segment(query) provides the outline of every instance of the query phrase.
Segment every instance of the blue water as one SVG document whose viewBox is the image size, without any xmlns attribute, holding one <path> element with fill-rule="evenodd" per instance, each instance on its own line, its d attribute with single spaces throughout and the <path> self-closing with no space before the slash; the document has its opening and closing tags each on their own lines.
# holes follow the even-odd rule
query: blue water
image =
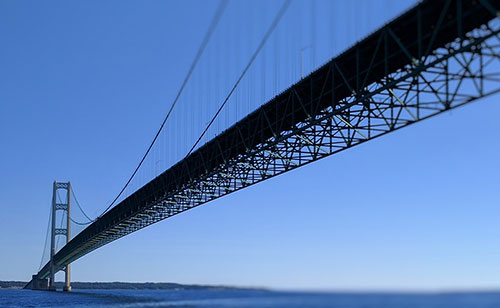
<svg viewBox="0 0 500 308">
<path fill-rule="evenodd" d="M 223 307 L 240 308 L 268 308 L 272 307 L 283 308 L 324 308 L 328 307 L 343 308 L 391 308 L 395 307 L 412 308 L 495 308 L 500 307 L 500 293 L 454 293 L 432 294 L 369 294 L 297 293 L 229 290 L 75 290 L 70 293 L 22 290 L 0 290 L 0 307 L 171 307 L 194 308 L 198 307 L 209 308 Z"/>
</svg>

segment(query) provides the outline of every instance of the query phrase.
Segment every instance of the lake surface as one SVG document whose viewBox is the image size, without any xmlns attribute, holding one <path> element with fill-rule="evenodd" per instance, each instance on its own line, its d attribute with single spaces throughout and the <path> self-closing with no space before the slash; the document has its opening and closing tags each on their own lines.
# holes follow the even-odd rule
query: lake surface
<svg viewBox="0 0 500 308">
<path fill-rule="evenodd" d="M 286 308 L 324 308 L 328 307 L 343 308 L 391 308 L 395 307 L 414 308 L 491 308 L 500 307 L 500 293 L 462 293 L 422 294 L 378 294 L 330 293 L 298 293 L 236 290 L 75 290 L 70 293 L 24 290 L 0 290 L 0 307 L 143 307 L 222 308 L 228 307 L 235 308 Z"/>
</svg>

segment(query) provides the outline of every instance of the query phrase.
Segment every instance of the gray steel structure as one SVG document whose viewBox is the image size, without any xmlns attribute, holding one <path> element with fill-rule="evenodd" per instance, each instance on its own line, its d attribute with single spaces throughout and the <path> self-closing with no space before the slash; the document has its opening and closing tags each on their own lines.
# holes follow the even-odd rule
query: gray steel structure
<svg viewBox="0 0 500 308">
<path fill-rule="evenodd" d="M 61 235 L 66 236 L 66 244 L 70 242 L 71 234 L 71 182 L 60 182 L 54 181 L 53 184 L 52 207 L 51 242 L 51 250 L 49 264 L 49 290 L 55 290 L 55 273 L 62 268 L 56 265 L 54 259 L 56 252 L 56 236 Z M 65 271 L 65 283 L 62 291 L 71 291 L 70 278 L 70 265 L 68 261 L 62 269 Z M 61 211 L 66 212 L 66 221 L 62 228 L 56 228 L 56 215 L 57 211 Z M 58 200 L 58 190 L 66 190 L 66 198 L 62 200 Z M 44 276 L 39 278 L 45 278 Z"/>
<path fill-rule="evenodd" d="M 80 233 L 53 257 L 53 266 L 57 269 L 108 243 L 137 230 L 225 195 L 396 130 L 500 91 L 500 24 L 499 15 L 500 4 L 498 0 L 427 0 L 420 3 L 327 63 L 207 143 L 125 199 Z M 39 271 L 38 278 L 45 278 L 50 274 L 50 262 Z"/>
</svg>

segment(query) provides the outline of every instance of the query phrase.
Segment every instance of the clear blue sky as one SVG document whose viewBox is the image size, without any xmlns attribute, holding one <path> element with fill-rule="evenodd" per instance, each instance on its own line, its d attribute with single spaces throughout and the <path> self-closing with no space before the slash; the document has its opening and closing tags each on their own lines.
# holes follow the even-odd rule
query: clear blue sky
<svg viewBox="0 0 500 308">
<path fill-rule="evenodd" d="M 161 281 L 303 289 L 413 289 L 500 288 L 500 145 L 499 96 L 494 96 L 417 124 L 223 198 L 154 225 L 105 246 L 73 263 L 73 281 Z M 93 218 L 102 211 L 120 189 L 146 149 L 181 84 L 218 3 L 209 1 L 0 1 L 0 9 L 0 261 L 0 280 L 27 280 L 38 270 L 50 206 L 52 181 L 71 181 L 81 203 Z M 242 89 L 249 89 L 227 107 L 235 120 L 300 76 L 299 50 L 313 44 L 314 53 L 306 49 L 303 62 L 305 74 L 412 3 L 407 1 L 357 1 L 350 6 L 342 2 L 293 3 L 265 58 L 259 60 Z M 156 161 L 164 168 L 191 143 L 249 57 L 281 2 L 261 2 L 254 5 L 250 2 L 231 2 L 197 74 L 179 105 L 179 111 L 136 186 L 155 174 Z M 332 11 L 333 21 L 306 29 L 311 15 L 320 20 Z M 209 105 L 201 105 L 202 98 L 215 94 Z M 197 111 L 187 121 L 180 116 L 190 110 Z M 178 128 L 182 123 L 191 128 L 187 133 Z M 355 25 L 352 17 L 359 13 L 362 18 Z M 279 81 L 271 79 L 275 71 L 279 71 Z M 249 28 L 243 17 L 253 20 Z M 303 12 L 301 5 L 316 13 Z M 264 91 L 261 77 L 267 78 Z"/>
</svg>

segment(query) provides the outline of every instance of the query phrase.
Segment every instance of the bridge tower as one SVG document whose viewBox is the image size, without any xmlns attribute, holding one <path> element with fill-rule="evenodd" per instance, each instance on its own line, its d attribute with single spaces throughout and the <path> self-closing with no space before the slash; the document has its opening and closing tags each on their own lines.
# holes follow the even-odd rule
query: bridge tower
<svg viewBox="0 0 500 308">
<path fill-rule="evenodd" d="M 71 182 L 60 182 L 54 181 L 53 185 L 52 206 L 52 215 L 51 238 L 50 268 L 49 289 L 55 291 L 55 275 L 56 271 L 53 258 L 56 252 L 56 236 L 61 235 L 66 236 L 66 243 L 70 242 L 71 234 Z M 65 273 L 65 283 L 62 291 L 71 291 L 70 278 L 70 264 L 66 264 L 64 269 Z M 66 223 L 60 228 L 56 228 L 56 215 L 57 211 L 61 211 L 66 212 Z M 59 201 L 57 197 L 58 190 L 66 190 L 66 196 Z"/>
</svg>

